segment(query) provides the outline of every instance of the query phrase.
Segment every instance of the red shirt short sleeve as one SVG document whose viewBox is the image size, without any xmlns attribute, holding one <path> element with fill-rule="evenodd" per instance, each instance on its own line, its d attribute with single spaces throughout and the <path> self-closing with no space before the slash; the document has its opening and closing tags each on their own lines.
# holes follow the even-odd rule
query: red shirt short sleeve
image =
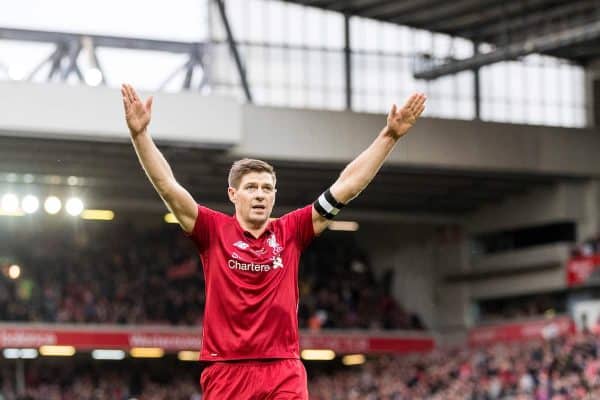
<svg viewBox="0 0 600 400">
<path fill-rule="evenodd" d="M 203 324 L 201 360 L 206 361 L 270 358 L 299 358 L 299 348 L 297 310 L 299 298 L 298 281 L 298 267 L 301 252 L 314 237 L 312 222 L 312 204 L 269 222 L 266 231 L 258 238 L 253 237 L 249 232 L 245 232 L 234 217 L 199 206 L 197 219 L 193 230 L 189 235 L 196 245 L 202 262 L 206 285 L 206 299 Z"/>
</svg>

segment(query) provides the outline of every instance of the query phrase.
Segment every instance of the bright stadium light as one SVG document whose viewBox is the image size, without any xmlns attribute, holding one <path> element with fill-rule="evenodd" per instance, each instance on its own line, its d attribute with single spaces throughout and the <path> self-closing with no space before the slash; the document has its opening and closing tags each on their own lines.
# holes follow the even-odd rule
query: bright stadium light
<svg viewBox="0 0 600 400">
<path fill-rule="evenodd" d="M 38 211 L 39 207 L 39 201 L 37 197 L 33 195 L 27 195 L 22 199 L 21 203 L 21 207 L 24 212 L 28 214 L 32 214 Z"/>
<path fill-rule="evenodd" d="M 97 349 L 92 351 L 92 358 L 99 360 L 121 360 L 125 358 L 125 352 L 121 350 L 101 349 Z"/>
<path fill-rule="evenodd" d="M 80 216 L 82 219 L 91 220 L 98 220 L 109 221 L 114 219 L 115 213 L 111 210 L 103 210 L 87 209 L 83 210 Z"/>
<path fill-rule="evenodd" d="M 36 349 L 30 348 L 24 348 L 26 349 L 21 349 L 21 358 L 24 359 L 34 359 L 38 357 L 38 352 Z"/>
<path fill-rule="evenodd" d="M 20 349 L 12 348 L 6 348 L 4 349 L 3 350 L 3 355 L 5 359 L 17 359 L 21 357 L 21 353 Z"/>
<path fill-rule="evenodd" d="M 49 214 L 56 214 L 60 211 L 62 207 L 62 203 L 61 201 L 58 197 L 54 196 L 50 196 L 48 197 L 47 197 L 44 203 L 44 207 L 45 211 Z"/>
<path fill-rule="evenodd" d="M 14 280 L 18 279 L 21 274 L 21 269 L 19 265 L 13 264 L 14 265 L 10 265 L 8 269 L 8 274 L 9 278 Z"/>
<path fill-rule="evenodd" d="M 357 222 L 353 221 L 343 221 L 339 220 L 341 221 L 332 221 L 329 226 L 330 231 L 331 230 L 338 231 L 356 231 L 359 229 L 359 225 Z"/>
<path fill-rule="evenodd" d="M 136 347 L 135 347 L 130 349 L 130 355 L 135 358 L 160 358 L 164 356 L 164 350 L 161 348 Z"/>
<path fill-rule="evenodd" d="M 74 186 L 78 184 L 79 182 L 79 178 L 75 176 L 69 176 L 67 179 L 67 184 L 70 186 Z"/>
<path fill-rule="evenodd" d="M 343 365 L 349 366 L 360 365 L 364 364 L 366 361 L 366 357 L 362 354 L 350 354 L 342 357 L 342 361 Z"/>
<path fill-rule="evenodd" d="M 82 212 L 84 208 L 84 205 L 81 199 L 74 197 L 68 199 L 65 207 L 68 214 L 72 216 L 79 216 Z"/>
<path fill-rule="evenodd" d="M 15 194 L 11 193 L 6 193 L 8 194 L 3 195 L 0 201 L 0 206 L 3 212 L 8 213 L 15 213 L 18 211 L 19 205 L 19 200 L 17 196 Z"/>
<path fill-rule="evenodd" d="M 15 348 L 5 348 L 3 351 L 4 358 L 9 359 L 34 359 L 38 357 L 38 352 L 36 349 L 28 348 L 21 349 Z"/>
<path fill-rule="evenodd" d="M 72 346 L 61 346 L 47 345 L 39 347 L 39 353 L 44 356 L 73 356 L 77 350 Z"/>
<path fill-rule="evenodd" d="M 333 360 L 336 355 L 333 350 L 325 349 L 306 349 L 301 351 L 301 355 L 302 359 L 309 360 L 315 360 L 324 361 Z"/>
<path fill-rule="evenodd" d="M 97 68 L 91 68 L 86 71 L 84 75 L 84 79 L 86 83 L 87 84 L 91 86 L 99 86 L 102 81 L 102 75 L 101 71 Z"/>
<path fill-rule="evenodd" d="M 198 361 L 199 359 L 199 352 L 197 351 L 179 351 L 178 354 L 178 359 L 181 361 Z"/>
</svg>

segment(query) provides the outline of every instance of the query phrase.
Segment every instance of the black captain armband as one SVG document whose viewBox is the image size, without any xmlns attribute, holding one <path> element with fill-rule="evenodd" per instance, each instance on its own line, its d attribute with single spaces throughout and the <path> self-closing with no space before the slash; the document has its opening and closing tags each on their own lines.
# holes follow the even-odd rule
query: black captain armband
<svg viewBox="0 0 600 400">
<path fill-rule="evenodd" d="M 316 211 L 323 217 L 330 220 L 334 218 L 338 213 L 345 205 L 334 198 L 329 189 L 319 196 L 319 197 L 313 204 Z"/>
</svg>

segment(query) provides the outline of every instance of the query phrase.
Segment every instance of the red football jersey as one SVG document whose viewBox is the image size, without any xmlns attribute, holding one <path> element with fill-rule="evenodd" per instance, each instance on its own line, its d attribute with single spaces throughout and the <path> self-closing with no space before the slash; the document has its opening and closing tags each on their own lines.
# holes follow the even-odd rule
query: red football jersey
<svg viewBox="0 0 600 400">
<path fill-rule="evenodd" d="M 198 205 L 198 216 L 190 236 L 197 246 L 202 263 L 206 286 L 206 298 L 204 314 L 200 360 L 207 361 L 272 358 L 299 358 L 298 320 L 297 315 L 299 297 L 298 282 L 298 270 L 301 251 L 310 243 L 314 236 L 312 221 L 312 204 L 269 222 L 266 230 L 259 238 L 255 238 L 241 227 L 236 218 Z"/>
</svg>

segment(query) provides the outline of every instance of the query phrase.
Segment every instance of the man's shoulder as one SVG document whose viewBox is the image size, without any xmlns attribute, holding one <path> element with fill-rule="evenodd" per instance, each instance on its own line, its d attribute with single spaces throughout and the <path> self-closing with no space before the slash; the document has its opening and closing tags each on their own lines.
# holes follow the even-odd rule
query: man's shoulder
<svg viewBox="0 0 600 400">
<path fill-rule="evenodd" d="M 296 217 L 300 217 L 308 215 L 312 215 L 312 204 L 309 204 L 304 206 L 288 212 L 280 217 L 279 220 L 284 219 Z"/>
<path fill-rule="evenodd" d="M 231 216 L 220 211 L 218 211 L 200 204 L 198 204 L 198 206 L 199 214 L 215 218 L 226 220 L 231 220 L 232 218 Z"/>
<path fill-rule="evenodd" d="M 293 228 L 295 229 L 299 224 L 303 224 L 306 219 L 312 220 L 312 205 L 306 205 L 306 206 L 291 211 L 282 215 L 278 218 L 274 218 L 270 219 L 270 223 L 274 226 L 278 225 L 284 227 L 288 229 Z"/>
</svg>

